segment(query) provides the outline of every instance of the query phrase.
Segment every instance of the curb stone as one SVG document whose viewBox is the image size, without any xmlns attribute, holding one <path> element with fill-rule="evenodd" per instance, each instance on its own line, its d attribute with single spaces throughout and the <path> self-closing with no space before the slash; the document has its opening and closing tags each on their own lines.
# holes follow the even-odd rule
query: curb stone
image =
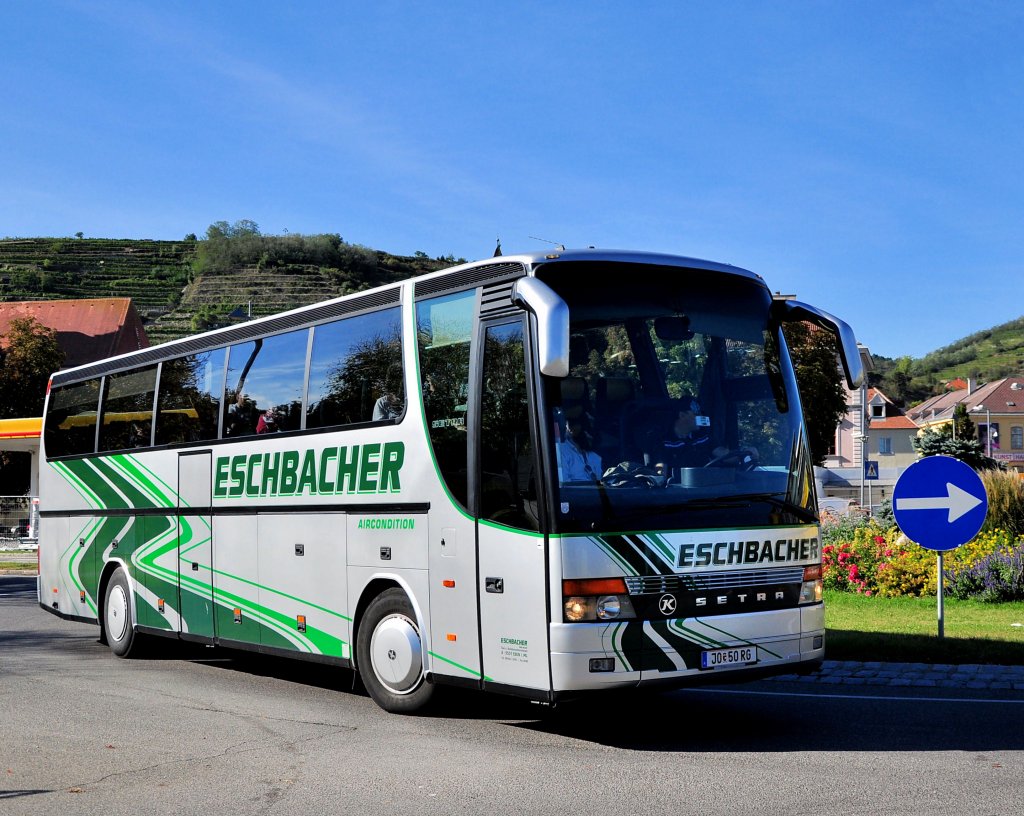
<svg viewBox="0 0 1024 816">
<path fill-rule="evenodd" d="M 885 686 L 901 688 L 913 687 L 1009 690 L 1024 691 L 1024 666 L 1006 666 L 971 664 L 957 665 L 946 664 L 892 663 L 825 660 L 818 671 L 809 675 L 783 675 L 773 678 L 773 682 L 816 682 L 830 685 Z"/>
</svg>

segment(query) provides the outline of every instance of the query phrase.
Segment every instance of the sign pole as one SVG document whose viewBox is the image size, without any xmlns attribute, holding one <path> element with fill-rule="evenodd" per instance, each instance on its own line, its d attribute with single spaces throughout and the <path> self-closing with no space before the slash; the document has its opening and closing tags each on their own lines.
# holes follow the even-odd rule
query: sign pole
<svg viewBox="0 0 1024 816">
<path fill-rule="evenodd" d="M 988 508 L 988 499 L 984 484 L 976 472 L 963 462 L 952 457 L 938 455 L 923 458 L 908 467 L 899 478 L 893 490 L 893 509 L 896 521 L 904 535 L 921 546 L 937 552 L 937 609 L 938 639 L 944 639 L 944 552 L 965 544 L 982 529 Z"/>
</svg>

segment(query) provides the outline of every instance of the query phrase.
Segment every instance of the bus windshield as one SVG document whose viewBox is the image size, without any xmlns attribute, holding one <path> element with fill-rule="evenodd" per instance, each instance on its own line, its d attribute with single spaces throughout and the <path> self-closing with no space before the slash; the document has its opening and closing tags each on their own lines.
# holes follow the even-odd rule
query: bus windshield
<svg viewBox="0 0 1024 816">
<path fill-rule="evenodd" d="M 568 303 L 570 315 L 570 376 L 545 379 L 543 414 L 550 420 L 549 464 L 555 474 L 554 525 L 557 532 L 666 530 L 779 525 L 813 522 L 816 514 L 812 470 L 793 371 L 779 325 L 771 320 L 771 295 L 758 279 L 709 270 L 609 264 L 576 278 L 570 264 L 561 264 L 543 279 Z"/>
</svg>

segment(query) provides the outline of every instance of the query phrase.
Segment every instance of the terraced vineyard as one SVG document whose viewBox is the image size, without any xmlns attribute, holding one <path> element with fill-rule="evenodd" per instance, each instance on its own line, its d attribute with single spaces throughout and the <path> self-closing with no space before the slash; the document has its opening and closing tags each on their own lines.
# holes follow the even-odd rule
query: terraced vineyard
<svg viewBox="0 0 1024 816">
<path fill-rule="evenodd" d="M 245 266 L 197 275 L 193 270 L 198 242 L 190 240 L 174 241 L 33 238 L 0 240 L 0 301 L 125 297 L 131 297 L 143 321 L 153 345 L 244 318 L 251 311 L 253 316 L 267 315 L 440 268 L 449 261 L 431 259 L 421 254 L 410 258 L 357 247 L 351 247 L 352 265 L 344 269 L 281 262 L 271 267 Z M 244 317 L 230 317 L 232 312 Z"/>
<path fill-rule="evenodd" d="M 196 242 L 177 242 L 93 239 L 9 239 L 0 241 L 0 300 L 74 299 L 96 297 L 130 297 L 142 317 L 156 317 L 172 308 L 183 287 L 188 283 Z"/>
</svg>

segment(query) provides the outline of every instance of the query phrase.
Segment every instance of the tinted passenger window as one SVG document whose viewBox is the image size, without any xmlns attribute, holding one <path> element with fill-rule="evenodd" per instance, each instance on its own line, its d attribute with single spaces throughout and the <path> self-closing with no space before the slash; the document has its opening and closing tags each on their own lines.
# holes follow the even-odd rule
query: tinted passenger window
<svg viewBox="0 0 1024 816">
<path fill-rule="evenodd" d="M 229 354 L 224 422 L 224 435 L 229 437 L 297 430 L 301 427 L 301 411 L 309 330 L 302 330 L 231 346 Z"/>
<path fill-rule="evenodd" d="M 149 447 L 151 443 L 154 392 L 156 384 L 156 365 L 142 369 L 108 376 L 104 395 L 103 418 L 100 431 L 99 450 L 106 451 L 145 447 Z"/>
<path fill-rule="evenodd" d="M 315 428 L 396 419 L 404 413 L 405 400 L 401 353 L 400 309 L 394 308 L 315 327 L 309 380 L 306 428 Z"/>
<path fill-rule="evenodd" d="M 419 302 L 416 307 L 418 338 L 424 407 L 430 440 L 437 465 L 451 495 L 466 507 L 468 490 L 467 474 L 468 470 L 467 422 L 470 351 L 476 296 L 474 291 Z"/>
<path fill-rule="evenodd" d="M 218 409 L 223 392 L 225 349 L 219 349 L 164 362 L 161 369 L 157 415 L 156 445 L 181 444 L 216 439 L 218 434 Z"/>
<path fill-rule="evenodd" d="M 53 388 L 50 397 L 45 429 L 45 445 L 48 458 L 60 456 L 90 453 L 94 451 L 100 380 L 96 379 L 82 383 Z"/>
</svg>

